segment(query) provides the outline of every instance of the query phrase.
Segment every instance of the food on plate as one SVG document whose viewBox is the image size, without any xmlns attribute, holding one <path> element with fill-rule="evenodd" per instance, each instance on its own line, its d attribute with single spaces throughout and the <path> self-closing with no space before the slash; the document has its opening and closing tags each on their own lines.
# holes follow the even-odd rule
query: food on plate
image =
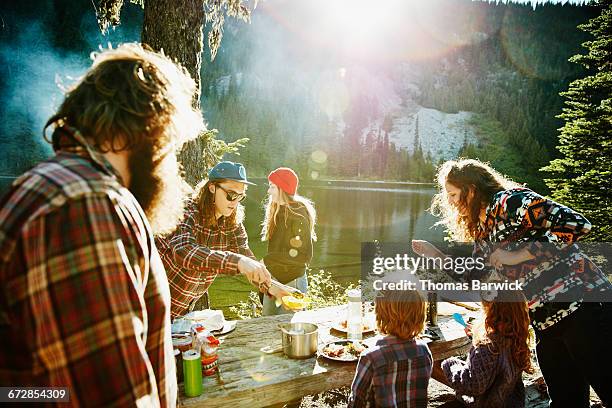
<svg viewBox="0 0 612 408">
<path fill-rule="evenodd" d="M 325 346 L 322 350 L 323 355 L 332 358 L 342 360 L 348 360 L 346 361 L 356 360 L 359 356 L 367 347 L 363 343 L 359 342 L 347 342 L 341 343 L 331 343 Z"/>
<path fill-rule="evenodd" d="M 289 295 L 282 297 L 282 301 L 285 306 L 290 309 L 295 310 L 300 310 L 305 308 L 311 301 L 307 296 L 298 297 L 293 295 Z"/>
<path fill-rule="evenodd" d="M 337 357 L 341 356 L 344 352 L 344 346 L 340 344 L 333 344 L 333 343 L 326 346 L 323 350 L 323 352 L 328 356 L 333 357 Z"/>
</svg>

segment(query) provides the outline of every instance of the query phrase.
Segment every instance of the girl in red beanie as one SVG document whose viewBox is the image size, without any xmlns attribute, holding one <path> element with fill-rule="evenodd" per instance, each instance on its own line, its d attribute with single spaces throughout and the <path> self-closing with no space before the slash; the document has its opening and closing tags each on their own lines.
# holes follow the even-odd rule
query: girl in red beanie
<svg viewBox="0 0 612 408">
<path fill-rule="evenodd" d="M 262 226 L 262 241 L 268 241 L 268 251 L 264 259 L 264 263 L 274 278 L 280 282 L 299 289 L 303 293 L 307 293 L 307 284 L 306 271 L 313 254 L 313 243 L 316 239 L 315 227 L 316 213 L 313 203 L 309 200 L 296 193 L 299 181 L 297 174 L 291 169 L 282 167 L 271 172 L 268 178 L 270 183 L 268 191 L 268 198 L 265 205 L 265 216 Z M 263 304 L 263 315 L 273 315 L 286 312 L 280 307 L 276 306 L 274 298 L 265 294 Z"/>
</svg>

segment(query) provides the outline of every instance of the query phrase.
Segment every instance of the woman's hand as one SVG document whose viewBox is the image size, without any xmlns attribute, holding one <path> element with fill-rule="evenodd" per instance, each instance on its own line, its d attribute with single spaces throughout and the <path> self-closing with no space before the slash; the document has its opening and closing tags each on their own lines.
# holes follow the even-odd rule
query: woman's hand
<svg viewBox="0 0 612 408">
<path fill-rule="evenodd" d="M 444 258 L 445 256 L 441 251 L 428 241 L 422 240 L 412 240 L 412 249 L 417 255 L 429 258 Z"/>
<path fill-rule="evenodd" d="M 501 249 L 497 249 L 490 255 L 489 261 L 492 266 L 497 269 L 501 269 L 505 265 L 516 265 L 525 262 L 534 258 L 534 256 L 525 248 L 515 251 L 509 251 Z"/>
<path fill-rule="evenodd" d="M 472 325 L 473 324 L 469 323 L 464 327 L 464 331 L 467 337 L 472 338 Z"/>
<path fill-rule="evenodd" d="M 431 377 L 441 383 L 446 385 L 450 387 L 450 383 L 446 377 L 443 370 L 441 366 L 442 360 L 438 360 L 433 362 L 432 373 Z"/>
</svg>

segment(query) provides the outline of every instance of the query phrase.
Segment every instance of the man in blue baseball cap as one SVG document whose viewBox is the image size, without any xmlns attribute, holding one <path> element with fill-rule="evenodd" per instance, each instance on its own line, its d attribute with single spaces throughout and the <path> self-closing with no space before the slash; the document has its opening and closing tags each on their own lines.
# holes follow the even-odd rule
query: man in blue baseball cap
<svg viewBox="0 0 612 408">
<path fill-rule="evenodd" d="M 247 185 L 254 185 L 247 180 L 246 170 L 242 164 L 229 161 L 223 161 L 214 166 L 208 173 L 208 179 L 198 185 L 192 199 L 186 206 L 186 217 L 174 233 L 162 238 L 158 238 L 156 243 L 166 269 L 171 293 L 171 313 L 173 317 L 185 314 L 193 303 L 205 294 L 218 274 L 231 275 L 243 274 L 248 280 L 262 291 L 270 290 L 273 296 L 279 297 L 288 294 L 269 287 L 271 276 L 264 264 L 258 261 L 249 247 L 247 234 L 243 224 L 244 209 L 240 202 L 246 197 Z"/>
<path fill-rule="evenodd" d="M 244 166 L 240 163 L 236 163 L 229 161 L 223 161 L 214 166 L 208 173 L 208 181 L 223 180 L 233 180 L 243 184 L 256 185 L 253 183 L 248 181 L 246 175 L 246 170 Z"/>
</svg>

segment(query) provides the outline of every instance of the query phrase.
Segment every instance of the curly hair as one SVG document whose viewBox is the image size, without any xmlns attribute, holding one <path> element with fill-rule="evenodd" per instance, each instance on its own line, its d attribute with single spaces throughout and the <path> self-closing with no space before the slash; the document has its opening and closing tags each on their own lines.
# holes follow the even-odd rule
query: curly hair
<svg viewBox="0 0 612 408">
<path fill-rule="evenodd" d="M 444 225 L 449 232 L 452 238 L 459 242 L 467 242 L 476 239 L 478 235 L 479 217 L 481 209 L 486 207 L 497 192 L 513 188 L 520 187 L 520 185 L 503 176 L 489 165 L 476 159 L 461 159 L 444 162 L 439 168 L 437 174 L 438 193 L 434 196 L 430 210 L 432 214 L 442 218 L 436 225 Z M 459 207 L 452 205 L 448 200 L 446 188 L 446 182 L 461 190 L 459 201 Z M 467 208 L 466 214 L 461 214 L 460 208 Z"/>
<path fill-rule="evenodd" d="M 93 64 L 81 80 L 67 93 L 63 102 L 56 113 L 47 121 L 43 133 L 46 139 L 46 130 L 50 125 L 66 123 L 78 129 L 96 150 L 118 152 L 125 150 L 137 150 L 146 145 L 153 146 L 154 158 L 159 161 L 172 149 L 179 149 L 186 141 L 196 138 L 201 131 L 205 129 L 201 113 L 191 105 L 196 94 L 196 84 L 187 71 L 162 54 L 151 51 L 136 43 L 131 43 L 92 54 Z M 60 142 L 58 133 L 52 136 L 53 147 L 57 150 Z"/>
<path fill-rule="evenodd" d="M 427 303 L 423 299 L 417 291 L 402 291 L 392 290 L 392 291 L 380 291 L 375 303 L 375 310 L 376 320 L 378 328 L 381 333 L 395 336 L 402 339 L 412 339 L 416 337 L 423 331 L 425 323 Z"/>
<path fill-rule="evenodd" d="M 485 318 L 474 330 L 474 345 L 482 344 L 487 345 L 496 352 L 507 351 L 514 366 L 521 370 L 529 373 L 533 371 L 529 349 L 530 335 L 529 328 L 530 322 L 528 306 L 521 292 L 504 292 L 505 301 L 482 301 Z"/>
</svg>

